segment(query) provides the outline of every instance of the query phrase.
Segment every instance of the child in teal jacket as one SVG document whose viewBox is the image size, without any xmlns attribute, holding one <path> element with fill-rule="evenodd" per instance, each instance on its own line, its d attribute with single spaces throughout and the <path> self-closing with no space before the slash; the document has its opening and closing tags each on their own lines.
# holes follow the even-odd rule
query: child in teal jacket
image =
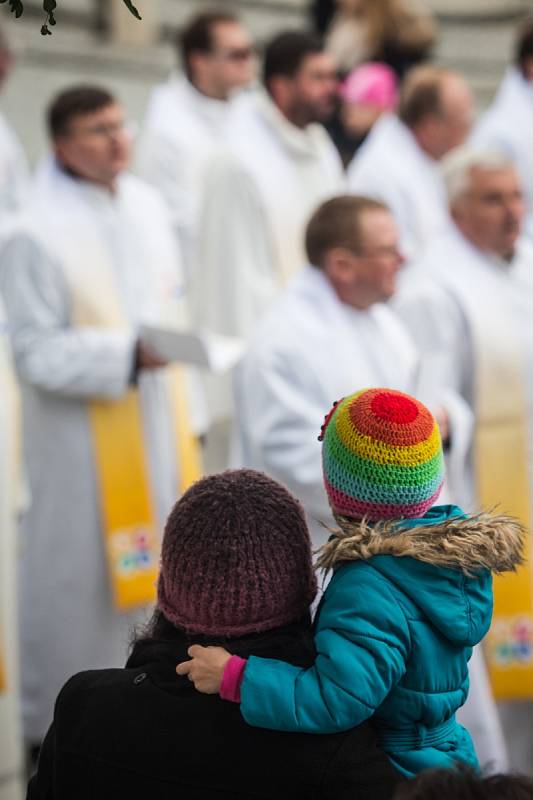
<svg viewBox="0 0 533 800">
<path fill-rule="evenodd" d="M 190 648 L 194 660 L 177 666 L 181 674 L 188 673 L 200 690 L 215 692 L 241 703 L 241 713 L 250 725 L 286 731 L 329 733 L 353 728 L 372 716 L 381 745 L 396 767 L 409 778 L 427 768 L 453 766 L 457 761 L 477 766 L 477 759 L 469 733 L 455 721 L 455 712 L 464 704 L 468 691 L 468 662 L 473 648 L 488 632 L 492 614 L 492 573 L 514 570 L 521 560 L 523 528 L 511 518 L 480 514 L 470 518 L 455 506 L 434 506 L 444 480 L 444 462 L 438 426 L 430 412 L 417 400 L 397 391 L 372 388 L 355 394 L 334 405 L 322 428 L 324 481 L 330 504 L 339 529 L 321 551 L 318 566 L 334 570 L 315 621 L 316 662 L 312 668 L 301 669 L 279 661 L 252 657 L 245 661 L 219 648 Z"/>
</svg>

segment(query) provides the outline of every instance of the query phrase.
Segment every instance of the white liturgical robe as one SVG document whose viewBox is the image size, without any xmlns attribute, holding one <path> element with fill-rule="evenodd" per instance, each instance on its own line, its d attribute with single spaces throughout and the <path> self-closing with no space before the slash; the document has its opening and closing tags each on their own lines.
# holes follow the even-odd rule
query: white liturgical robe
<svg viewBox="0 0 533 800">
<path fill-rule="evenodd" d="M 472 134 L 472 144 L 486 149 L 495 149 L 508 155 L 515 163 L 520 176 L 527 203 L 526 233 L 529 239 L 533 238 L 533 150 L 531 143 L 533 136 L 533 84 L 525 80 L 516 68 L 510 68 L 507 72 L 492 105 L 481 117 Z"/>
<path fill-rule="evenodd" d="M 443 182 L 437 163 L 421 149 L 410 130 L 394 115 L 384 115 L 375 125 L 367 140 L 356 154 L 348 168 L 348 186 L 352 193 L 371 197 L 385 203 L 391 211 L 399 228 L 401 245 L 408 260 L 412 260 L 431 239 L 450 224 Z"/>
<path fill-rule="evenodd" d="M 195 316 L 198 322 L 212 332 L 247 337 L 288 278 L 304 263 L 304 227 L 314 210 L 322 201 L 342 191 L 344 181 L 340 159 L 325 129 L 316 123 L 300 129 L 289 122 L 264 92 L 258 92 L 240 102 L 233 115 L 228 133 L 228 152 L 217 155 L 209 165 L 204 207 L 200 230 L 198 253 L 194 269 Z"/>
<path fill-rule="evenodd" d="M 214 99 L 201 94 L 185 76 L 172 76 L 169 80 L 154 89 L 150 98 L 139 145 L 138 164 L 141 175 L 161 192 L 169 208 L 172 221 L 188 268 L 197 230 L 199 212 L 202 202 L 206 163 L 224 141 L 233 102 Z"/>
<path fill-rule="evenodd" d="M 118 613 L 113 606 L 104 553 L 98 483 L 88 409 L 92 400 L 122 398 L 128 390 L 132 373 L 134 345 L 140 323 L 180 323 L 179 319 L 168 320 L 183 290 L 180 259 L 164 204 L 152 189 L 131 175 L 120 176 L 114 194 L 85 181 L 70 176 L 51 163 L 43 168 L 28 215 L 9 236 L 0 256 L 0 279 L 8 315 L 14 357 L 22 392 L 25 433 L 25 456 L 32 502 L 22 524 L 21 606 L 20 611 L 23 707 L 26 739 L 38 743 L 50 724 L 55 696 L 66 678 L 79 670 L 124 665 L 132 623 L 140 619 L 139 613 Z M 165 370 L 142 371 L 139 377 L 140 409 L 151 502 L 161 525 L 177 496 L 181 467 L 176 458 L 176 437 Z M 92 313 L 99 314 L 93 286 L 101 263 L 109 274 L 125 324 L 117 329 L 87 325 L 75 326 L 72 289 L 91 297 Z M 100 294 L 102 308 L 110 301 L 105 286 Z"/>
<path fill-rule="evenodd" d="M 0 440 L 2 444 L 0 451 L 0 800 L 21 800 L 23 796 L 23 759 L 20 723 L 19 692 L 19 665 L 17 639 L 16 581 L 18 552 L 16 532 L 16 517 L 21 508 L 21 467 L 18 417 L 19 413 L 17 392 L 8 350 L 7 327 L 2 306 L 0 302 Z"/>
<path fill-rule="evenodd" d="M 0 214 L 3 222 L 6 214 L 18 211 L 24 203 L 28 190 L 29 172 L 25 154 L 18 140 L 3 116 L 0 114 Z"/>
</svg>

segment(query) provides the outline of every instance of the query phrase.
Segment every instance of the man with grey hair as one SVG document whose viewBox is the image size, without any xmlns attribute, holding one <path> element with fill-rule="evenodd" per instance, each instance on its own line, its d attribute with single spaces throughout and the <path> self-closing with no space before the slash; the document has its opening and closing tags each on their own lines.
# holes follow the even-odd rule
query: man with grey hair
<svg viewBox="0 0 533 800">
<path fill-rule="evenodd" d="M 492 104 L 479 120 L 473 132 L 472 141 L 476 147 L 497 147 L 514 159 L 523 183 L 527 209 L 526 232 L 529 238 L 533 238 L 533 149 L 531 145 L 533 134 L 533 16 L 529 16 L 520 25 L 517 32 L 513 62 L 507 70 Z"/>
<path fill-rule="evenodd" d="M 533 493 L 533 328 L 531 321 L 533 305 L 533 249 L 521 236 L 525 210 L 519 176 L 513 163 L 502 153 L 464 148 L 452 153 L 442 165 L 453 229 L 431 243 L 405 283 L 399 305 L 400 312 L 438 378 L 458 390 L 473 408 L 475 420 L 471 457 L 465 484 L 471 498 L 462 497 L 460 502 L 471 508 L 496 506 L 530 524 Z M 498 699 L 523 702 L 502 703 L 501 712 L 512 768 L 531 773 L 533 761 L 533 730 L 531 724 L 533 689 L 533 596 L 528 563 L 507 580 L 496 579 L 494 624 L 485 649 L 493 688 Z M 527 541 L 526 559 L 530 548 Z"/>
</svg>

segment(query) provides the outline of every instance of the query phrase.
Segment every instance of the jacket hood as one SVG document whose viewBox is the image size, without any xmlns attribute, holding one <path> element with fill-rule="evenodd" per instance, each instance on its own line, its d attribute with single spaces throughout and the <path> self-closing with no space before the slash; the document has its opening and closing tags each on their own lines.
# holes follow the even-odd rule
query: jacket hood
<svg viewBox="0 0 533 800">
<path fill-rule="evenodd" d="M 491 573 L 514 571 L 523 561 L 523 550 L 526 528 L 512 517 L 484 512 L 468 517 L 455 506 L 442 506 L 431 509 L 425 517 L 417 520 L 385 521 L 376 524 L 335 516 L 340 529 L 332 531 L 332 538 L 319 551 L 318 568 L 331 569 L 351 561 L 372 561 L 372 565 L 400 589 L 431 621 L 448 639 L 462 645 L 474 645 L 483 638 L 490 624 L 492 609 Z"/>
</svg>

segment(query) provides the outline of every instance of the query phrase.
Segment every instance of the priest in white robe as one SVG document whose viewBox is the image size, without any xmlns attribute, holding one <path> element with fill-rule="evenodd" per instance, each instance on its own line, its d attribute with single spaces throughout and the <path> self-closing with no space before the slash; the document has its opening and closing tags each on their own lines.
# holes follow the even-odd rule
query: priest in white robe
<svg viewBox="0 0 533 800">
<path fill-rule="evenodd" d="M 399 227 L 402 247 L 407 259 L 411 261 L 426 244 L 449 224 L 444 188 L 439 170 L 439 162 L 447 152 L 463 142 L 469 132 L 472 115 L 472 98 L 466 83 L 458 74 L 432 66 L 422 66 L 412 70 L 403 85 L 397 115 L 385 115 L 377 122 L 369 136 L 348 167 L 348 184 L 350 191 L 383 200 L 392 211 Z"/>
<path fill-rule="evenodd" d="M 19 402 L 8 346 L 7 327 L 3 308 L 0 302 L 0 440 L 2 444 L 0 451 L 0 800 L 22 800 L 24 765 L 20 722 L 19 671 L 17 624 L 16 579 L 18 554 L 16 521 L 23 502 L 20 449 Z"/>
<path fill-rule="evenodd" d="M 225 149 L 209 161 L 192 283 L 194 317 L 197 325 L 213 333 L 247 338 L 286 282 L 304 263 L 303 241 L 305 224 L 318 203 L 339 191 L 345 182 L 340 158 L 322 123 L 333 113 L 337 86 L 334 64 L 319 40 L 307 33 L 294 32 L 278 35 L 266 46 L 263 77 L 264 88 L 240 102 L 233 113 Z M 228 464 L 229 426 L 232 414 L 231 387 L 228 379 L 209 379 L 206 386 L 213 424 L 208 435 L 208 455 L 211 468 L 223 469 Z"/>
<path fill-rule="evenodd" d="M 0 278 L 7 309 L 14 357 L 22 391 L 26 462 L 32 502 L 21 529 L 20 615 L 24 733 L 28 743 L 39 743 L 50 722 L 56 694 L 69 675 L 83 669 L 123 665 L 133 622 L 143 619 L 154 596 L 162 524 L 178 493 L 199 475 L 198 449 L 189 412 L 186 376 L 178 369 L 168 367 L 138 339 L 141 323 L 178 324 L 185 313 L 180 260 L 164 204 L 151 188 L 124 172 L 130 151 L 121 107 L 106 90 L 84 87 L 63 92 L 54 102 L 48 115 L 55 154 L 41 169 L 27 216 L 11 233 L 0 255 Z"/>
<path fill-rule="evenodd" d="M 278 35 L 266 48 L 264 66 L 264 89 L 241 103 L 232 117 L 227 151 L 215 157 L 209 165 L 194 278 L 196 320 L 206 328 L 218 333 L 247 337 L 284 284 L 301 266 L 304 260 L 303 242 L 305 223 L 319 202 L 339 192 L 343 184 L 342 168 L 339 156 L 321 123 L 333 113 L 337 85 L 334 64 L 319 42 L 309 34 L 297 32 Z"/>
<path fill-rule="evenodd" d="M 413 393 L 430 402 L 451 443 L 454 463 L 460 466 L 467 450 L 470 428 L 470 416 L 467 406 L 442 387 L 428 385 L 421 372 L 418 350 L 399 317 L 384 303 L 394 294 L 398 272 L 404 260 L 399 249 L 397 227 L 388 209 L 376 200 L 341 195 L 320 206 L 308 224 L 306 242 L 309 264 L 292 281 L 256 331 L 236 377 L 235 462 L 263 470 L 287 485 L 300 499 L 307 510 L 317 545 L 323 542 L 328 533 L 318 523 L 331 521 L 322 479 L 318 434 L 324 417 L 334 401 L 362 387 L 387 386 Z"/>
<path fill-rule="evenodd" d="M 446 236 L 435 240 L 421 258 L 421 266 L 412 272 L 402 292 L 399 310 L 409 328 L 441 373 L 473 407 L 475 418 L 474 440 L 464 480 L 471 493 L 471 507 L 500 505 L 501 510 L 518 516 L 530 525 L 533 490 L 533 341 L 531 318 L 533 306 L 533 249 L 520 235 L 525 212 L 518 173 L 511 161 L 501 153 L 464 148 L 450 155 L 443 166 L 454 227 Z M 511 768 L 532 773 L 533 755 L 532 701 L 533 693 L 533 644 L 527 631 L 532 629 L 530 543 L 526 549 L 527 566 L 502 583 L 495 582 L 495 610 L 493 630 L 486 649 L 494 688 L 498 697 L 515 700 L 500 705 Z"/>
<path fill-rule="evenodd" d="M 521 26 L 516 45 L 515 63 L 508 68 L 493 102 L 489 108 L 481 117 L 474 129 L 471 142 L 475 147 L 497 149 L 507 154 L 515 163 L 520 175 L 527 206 L 527 215 L 525 225 L 525 232 L 529 238 L 533 238 L 533 150 L 531 143 L 533 136 L 533 23 L 529 17 Z"/>
<path fill-rule="evenodd" d="M 185 75 L 174 74 L 164 83 L 156 87 L 151 94 L 139 146 L 138 164 L 141 175 L 159 190 L 169 206 L 173 224 L 186 262 L 187 269 L 197 230 L 199 210 L 202 202 L 206 163 L 224 142 L 236 93 L 251 82 L 254 71 L 254 55 L 249 33 L 236 17 L 227 11 L 208 11 L 199 14 L 190 20 L 180 35 L 180 53 Z"/>
<path fill-rule="evenodd" d="M 26 199 L 29 181 L 29 172 L 26 156 L 17 136 L 3 114 L 0 114 L 0 218 L 4 224 L 6 216 L 19 210 Z M 10 74 L 13 64 L 13 56 L 6 39 L 0 30 L 0 87 L 4 84 Z"/>
</svg>

